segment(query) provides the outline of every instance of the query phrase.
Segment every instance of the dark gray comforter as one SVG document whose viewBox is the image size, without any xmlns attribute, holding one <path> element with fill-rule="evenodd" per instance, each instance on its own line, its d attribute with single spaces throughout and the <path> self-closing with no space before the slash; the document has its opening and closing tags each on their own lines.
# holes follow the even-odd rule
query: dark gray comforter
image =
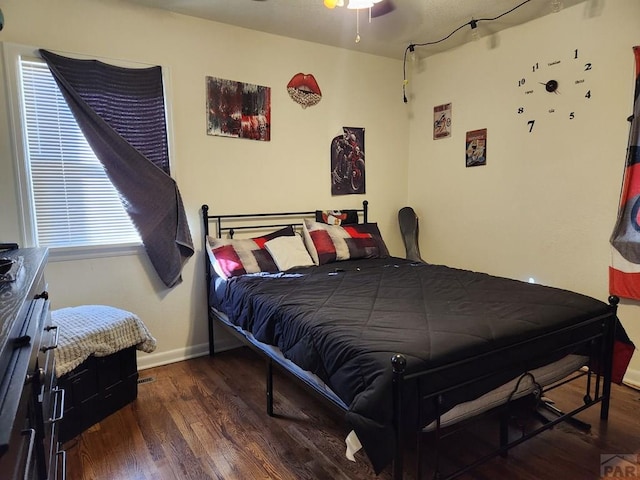
<svg viewBox="0 0 640 480">
<path fill-rule="evenodd" d="M 252 333 L 259 341 L 278 346 L 289 360 L 321 377 L 348 406 L 347 419 L 356 432 L 377 472 L 391 461 L 394 446 L 390 358 L 400 352 L 407 358 L 407 373 L 450 364 L 484 353 L 483 359 L 430 376 L 418 386 L 414 385 L 407 389 L 425 394 L 491 373 L 489 378 L 444 396 L 443 410 L 482 394 L 527 370 L 558 359 L 557 348 L 598 332 L 601 322 L 594 322 L 577 330 L 555 334 L 560 329 L 610 312 L 606 303 L 573 292 L 443 266 L 409 262 L 399 258 L 347 261 L 275 274 L 247 275 L 230 279 L 213 291 L 211 305 L 225 313 L 233 323 Z M 435 409 L 427 407 L 418 418 L 412 413 L 404 414 L 405 427 L 411 430 L 434 419 Z M 494 354 L 497 350 L 543 334 L 550 334 L 539 340 Z M 417 412 L 415 395 L 406 394 L 407 412 Z"/>
</svg>

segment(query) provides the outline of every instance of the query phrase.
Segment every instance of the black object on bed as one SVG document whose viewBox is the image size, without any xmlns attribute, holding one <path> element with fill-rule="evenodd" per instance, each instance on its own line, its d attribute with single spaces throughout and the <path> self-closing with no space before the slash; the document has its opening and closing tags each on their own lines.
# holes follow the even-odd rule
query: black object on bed
<svg viewBox="0 0 640 480">
<path fill-rule="evenodd" d="M 456 405 L 473 399 L 525 373 L 574 353 L 591 356 L 595 372 L 594 391 L 588 392 L 586 404 L 567 415 L 572 415 L 592 404 L 602 402 L 601 418 L 607 417 L 611 379 L 610 375 L 617 299 L 612 297 L 609 304 L 569 291 L 459 269 L 390 257 L 351 260 L 289 270 L 236 276 L 216 282 L 207 258 L 210 324 L 216 319 L 249 333 L 254 346 L 259 343 L 276 346 L 289 361 L 321 378 L 343 403 L 333 401 L 346 410 L 346 420 L 356 433 L 375 470 L 379 472 L 393 461 L 394 478 L 402 478 L 403 440 L 408 432 L 417 432 Z M 209 227 L 208 207 L 202 206 L 206 235 Z M 505 450 L 512 445 L 505 441 L 501 448 Z M 589 389 L 593 385 L 589 369 Z"/>
</svg>

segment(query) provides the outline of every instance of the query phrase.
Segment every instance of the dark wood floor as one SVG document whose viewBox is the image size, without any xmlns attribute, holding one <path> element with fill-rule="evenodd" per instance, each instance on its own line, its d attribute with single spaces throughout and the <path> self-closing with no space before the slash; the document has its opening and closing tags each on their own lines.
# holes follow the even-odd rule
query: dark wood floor
<svg viewBox="0 0 640 480">
<path fill-rule="evenodd" d="M 348 432 L 336 412 L 281 374 L 275 376 L 275 417 L 266 416 L 264 394 L 264 362 L 247 348 L 217 354 L 214 359 L 205 357 L 142 371 L 141 378 L 154 377 L 156 381 L 140 384 L 137 400 L 67 443 L 67 472 L 69 480 L 166 479 L 251 479 L 330 480 L 391 479 L 388 471 L 376 477 L 362 454 L 358 454 L 358 463 L 349 462 L 344 455 L 344 437 Z M 581 419 L 592 424 L 591 432 L 584 433 L 568 425 L 559 425 L 510 451 L 508 458 L 496 458 L 462 478 L 551 480 L 600 479 L 601 454 L 640 454 L 640 392 L 624 386 L 614 386 L 610 419 L 606 424 L 599 421 L 599 408 L 592 408 L 579 415 Z M 491 419 L 468 430 L 452 435 L 445 440 L 446 464 L 456 465 L 482 453 L 495 438 Z M 583 390 L 568 384 L 553 392 L 553 398 L 559 407 L 580 401 Z M 406 478 L 415 479 L 415 469 L 409 466 Z M 432 478 L 428 465 L 425 478 Z"/>
</svg>

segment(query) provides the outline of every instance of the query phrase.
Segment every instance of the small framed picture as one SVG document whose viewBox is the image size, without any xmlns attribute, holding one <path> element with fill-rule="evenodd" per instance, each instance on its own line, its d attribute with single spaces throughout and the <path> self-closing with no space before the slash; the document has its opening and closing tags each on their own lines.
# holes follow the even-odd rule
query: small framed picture
<svg viewBox="0 0 640 480">
<path fill-rule="evenodd" d="M 465 155 L 466 167 L 486 165 L 487 145 L 487 129 L 480 129 L 467 132 L 466 135 L 466 148 Z"/>
<path fill-rule="evenodd" d="M 452 110 L 452 103 L 434 106 L 434 129 L 433 136 L 434 140 L 449 137 L 451 136 Z"/>
<path fill-rule="evenodd" d="M 270 87 L 263 86 L 208 76 L 206 80 L 207 102 L 207 135 L 249 139 L 263 141 L 270 141 L 271 123 L 271 91 Z"/>
</svg>

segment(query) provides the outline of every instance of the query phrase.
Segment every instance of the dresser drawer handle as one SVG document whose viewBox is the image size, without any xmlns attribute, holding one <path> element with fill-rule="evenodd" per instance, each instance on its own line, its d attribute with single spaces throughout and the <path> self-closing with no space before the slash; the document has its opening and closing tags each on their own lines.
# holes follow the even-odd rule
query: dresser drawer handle
<svg viewBox="0 0 640 480">
<path fill-rule="evenodd" d="M 24 480 L 31 478 L 33 472 L 31 470 L 32 466 L 32 455 L 34 448 L 35 442 L 36 432 L 34 428 L 30 428 L 22 431 L 21 434 L 24 435 L 29 435 L 29 444 L 25 468 L 24 473 Z"/>
<path fill-rule="evenodd" d="M 62 480 L 66 480 L 66 458 L 67 460 L 66 451 L 64 450 L 58 450 L 56 453 L 57 460 L 56 461 L 56 477 L 55 475 L 56 480 L 59 478 Z M 59 470 L 59 467 L 58 460 L 61 457 L 62 473 L 61 477 L 58 477 L 57 474 Z"/>
<path fill-rule="evenodd" d="M 64 415 L 65 390 L 60 388 L 56 388 L 52 390 L 52 394 L 56 396 L 56 402 L 54 402 L 54 409 L 53 416 L 49 419 L 49 423 L 53 424 L 54 423 L 58 422 L 63 419 Z M 56 409 L 59 405 L 59 413 L 56 418 Z"/>
<path fill-rule="evenodd" d="M 29 345 L 31 341 L 31 337 L 28 335 L 24 335 L 17 337 L 13 340 L 13 344 L 14 348 L 21 348 Z"/>
<path fill-rule="evenodd" d="M 45 346 L 40 347 L 41 352 L 46 352 L 50 350 L 58 348 L 59 337 L 60 331 L 59 327 L 54 325 L 51 325 L 51 326 L 44 327 L 47 332 L 52 330 L 55 329 L 56 331 L 55 339 L 53 345 Z"/>
</svg>

